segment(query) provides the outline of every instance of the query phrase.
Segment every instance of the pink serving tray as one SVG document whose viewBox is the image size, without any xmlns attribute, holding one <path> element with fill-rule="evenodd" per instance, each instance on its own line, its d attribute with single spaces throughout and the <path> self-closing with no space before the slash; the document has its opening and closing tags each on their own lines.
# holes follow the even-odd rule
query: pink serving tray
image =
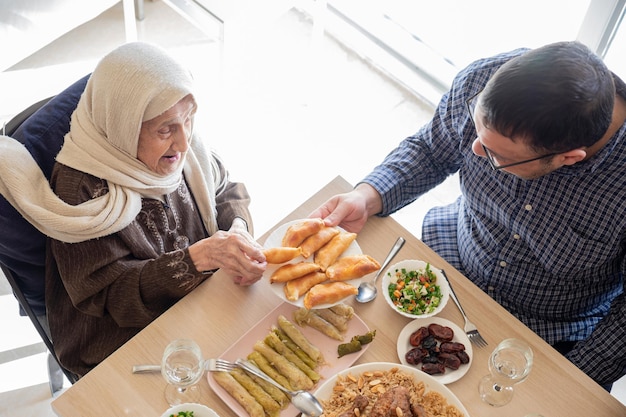
<svg viewBox="0 0 626 417">
<path fill-rule="evenodd" d="M 262 319 L 219 357 L 233 362 L 239 358 L 246 358 L 248 354 L 252 352 L 254 343 L 259 340 L 263 340 L 271 330 L 272 326 L 278 326 L 277 318 L 282 315 L 294 323 L 293 312 L 299 308 L 286 302 L 279 305 Z M 356 353 L 337 358 L 337 347 L 341 342 L 331 338 L 310 327 L 298 327 L 307 338 L 307 339 L 321 350 L 327 363 L 317 371 L 322 377 L 312 392 L 328 378 L 345 369 L 349 368 L 367 349 L 369 345 L 364 345 L 362 350 Z M 234 399 L 216 382 L 211 373 L 207 373 L 208 383 L 213 390 L 238 416 L 247 417 L 249 413 Z M 348 342 L 353 336 L 367 333 L 370 329 L 355 313 L 349 323 L 344 342 Z M 300 412 L 291 404 L 290 406 L 281 412 L 281 416 L 295 416 Z"/>
</svg>

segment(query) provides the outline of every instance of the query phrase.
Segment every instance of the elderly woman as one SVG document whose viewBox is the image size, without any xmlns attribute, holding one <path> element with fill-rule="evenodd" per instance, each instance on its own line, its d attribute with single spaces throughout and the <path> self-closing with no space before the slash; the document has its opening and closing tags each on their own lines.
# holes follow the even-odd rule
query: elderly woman
<svg viewBox="0 0 626 417">
<path fill-rule="evenodd" d="M 248 194 L 243 184 L 231 182 L 222 161 L 214 154 L 206 152 L 200 139 L 193 132 L 193 120 L 197 110 L 190 74 L 159 48 L 143 43 L 131 43 L 119 47 L 101 60 L 91 76 L 71 120 L 71 126 L 52 173 L 51 190 L 29 168 L 22 171 L 38 188 L 22 195 L 3 185 L 2 192 L 32 224 L 50 237 L 46 273 L 46 301 L 50 328 L 56 352 L 62 364 L 81 377 L 163 312 L 209 277 L 217 269 L 225 270 L 237 284 L 249 285 L 261 278 L 266 266 L 261 246 L 252 239 Z"/>
</svg>

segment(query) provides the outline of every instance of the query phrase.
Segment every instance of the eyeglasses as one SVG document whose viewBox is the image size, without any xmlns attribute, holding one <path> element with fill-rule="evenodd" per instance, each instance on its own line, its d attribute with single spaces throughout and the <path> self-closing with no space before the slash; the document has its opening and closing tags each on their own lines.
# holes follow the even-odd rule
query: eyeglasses
<svg viewBox="0 0 626 417">
<path fill-rule="evenodd" d="M 558 154 L 558 152 L 555 152 L 536 157 L 529 159 L 511 163 L 499 165 L 496 160 L 491 151 L 481 142 L 480 143 L 485 153 L 487 160 L 491 167 L 494 171 L 527 163 L 542 159 L 547 158 L 554 156 Z M 474 114 L 475 100 L 479 95 L 483 91 L 481 90 L 476 94 L 466 100 L 466 106 L 472 123 L 476 129 L 474 121 Z"/>
<path fill-rule="evenodd" d="M 533 158 L 521 161 L 506 164 L 498 165 L 491 152 L 481 141 L 481 145 L 484 151 L 488 161 L 490 165 L 493 170 L 501 170 L 501 169 L 519 165 L 546 158 L 554 156 L 559 153 L 551 153 Z"/>
</svg>

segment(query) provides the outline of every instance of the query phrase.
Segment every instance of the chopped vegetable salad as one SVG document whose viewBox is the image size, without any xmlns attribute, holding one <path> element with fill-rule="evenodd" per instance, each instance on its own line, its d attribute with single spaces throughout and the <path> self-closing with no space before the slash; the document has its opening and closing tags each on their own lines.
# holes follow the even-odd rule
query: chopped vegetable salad
<svg viewBox="0 0 626 417">
<path fill-rule="evenodd" d="M 437 282 L 437 276 L 431 269 L 428 263 L 425 268 L 417 270 L 397 269 L 393 272 L 387 272 L 390 279 L 390 284 L 388 288 L 388 292 L 391 300 L 398 310 L 409 314 L 420 315 L 433 312 L 440 304 L 442 296 L 441 289 Z"/>
<path fill-rule="evenodd" d="M 181 411 L 174 414 L 170 414 L 170 417 L 194 417 L 194 412 L 192 411 Z"/>
</svg>

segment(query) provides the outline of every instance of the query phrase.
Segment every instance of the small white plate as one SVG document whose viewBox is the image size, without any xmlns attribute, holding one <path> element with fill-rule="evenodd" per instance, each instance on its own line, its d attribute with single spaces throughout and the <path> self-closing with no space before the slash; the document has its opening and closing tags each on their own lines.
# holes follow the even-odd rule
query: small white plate
<svg viewBox="0 0 626 417">
<path fill-rule="evenodd" d="M 167 411 L 163 413 L 161 417 L 168 417 L 173 414 L 176 415 L 176 413 L 184 411 L 194 411 L 194 417 L 220 417 L 215 411 L 204 405 L 195 403 L 185 403 L 170 407 Z"/>
<path fill-rule="evenodd" d="M 473 358 L 473 352 L 471 344 L 465 332 L 458 326 L 452 322 L 443 318 L 435 317 L 430 318 L 416 319 L 408 323 L 399 334 L 397 342 L 397 353 L 401 363 L 410 367 L 421 370 L 421 364 L 416 365 L 412 365 L 407 362 L 405 358 L 406 353 L 414 347 L 410 343 L 410 335 L 421 327 L 428 327 L 431 323 L 435 323 L 444 326 L 450 327 L 454 333 L 453 342 L 461 343 L 465 346 L 465 350 L 469 357 L 470 361 L 466 364 L 461 364 L 457 371 L 447 368 L 444 374 L 429 375 L 442 384 L 448 384 L 456 381 L 465 375 L 471 366 Z"/>
<path fill-rule="evenodd" d="M 282 300 L 293 305 L 300 307 L 304 307 L 303 301 L 305 297 L 301 297 L 295 301 L 288 300 L 285 296 L 283 287 L 285 283 L 278 283 L 270 284 L 269 279 L 274 272 L 280 267 L 289 263 L 297 263 L 305 261 L 309 262 L 313 262 L 314 255 L 306 259 L 301 256 L 299 256 L 292 260 L 283 264 L 268 264 L 265 272 L 263 276 L 263 282 L 267 283 L 275 294 Z M 263 246 L 266 248 L 278 247 L 282 247 L 282 239 L 286 232 L 289 226 L 303 221 L 303 219 L 293 220 L 280 226 L 271 233 L 266 240 Z M 347 256 L 362 254 L 361 248 L 355 239 L 339 258 Z M 370 279 L 369 274 L 361 278 L 345 281 L 347 283 L 358 287 L 361 281 Z M 314 307 L 317 309 L 327 308 L 345 301 L 341 300 L 333 304 L 324 304 Z M 345 232 L 343 228 L 337 227 L 340 231 Z"/>
</svg>

